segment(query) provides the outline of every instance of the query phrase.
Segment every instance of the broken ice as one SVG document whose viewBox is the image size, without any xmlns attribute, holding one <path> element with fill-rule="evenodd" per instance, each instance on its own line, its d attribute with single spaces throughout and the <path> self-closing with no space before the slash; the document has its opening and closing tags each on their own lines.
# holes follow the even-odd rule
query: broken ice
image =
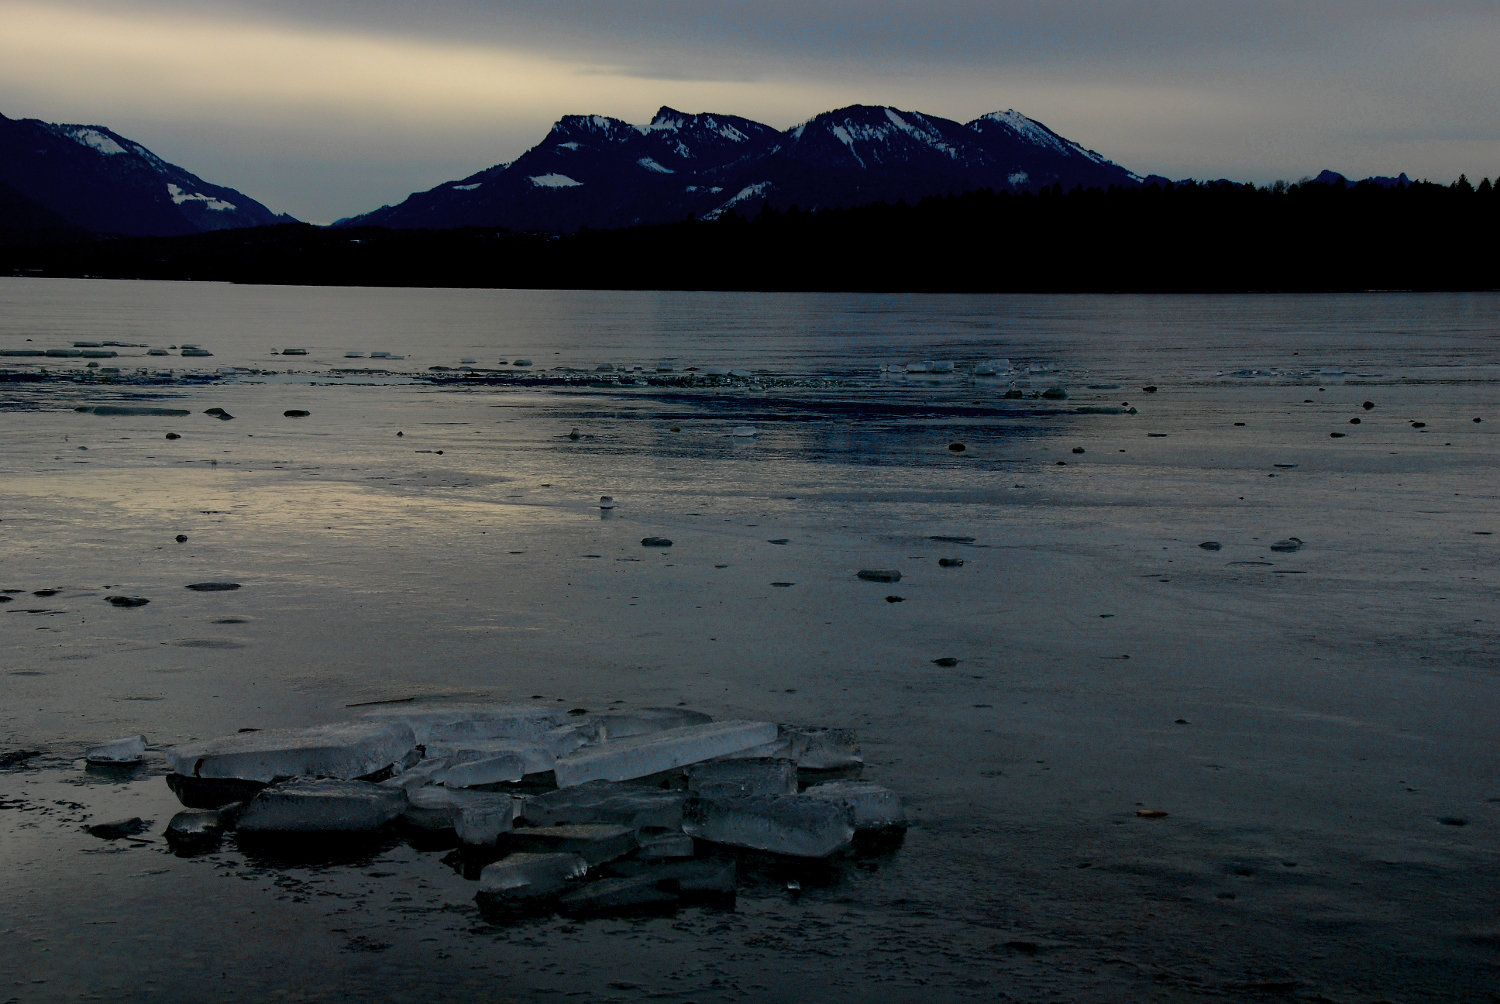
<svg viewBox="0 0 1500 1004">
<path fill-rule="evenodd" d="M 517 853 L 508 856 L 485 867 L 481 872 L 477 898 L 494 904 L 549 896 L 560 892 L 570 880 L 580 878 L 588 872 L 587 862 L 576 853 Z"/>
<path fill-rule="evenodd" d="M 350 780 L 304 778 L 280 782 L 267 787 L 244 805 L 237 818 L 236 829 L 242 833 L 305 833 L 366 832 L 376 830 L 399 817 L 407 807 L 408 799 L 403 789 Z"/>
<path fill-rule="evenodd" d="M 693 837 L 713 842 L 794 857 L 825 858 L 849 846 L 855 834 L 848 808 L 834 800 L 810 798 L 804 795 L 779 795 L 738 798 L 692 798 L 684 806 L 684 831 Z"/>
<path fill-rule="evenodd" d="M 88 748 L 85 752 L 86 763 L 98 765 L 122 765 L 139 763 L 145 754 L 146 740 L 142 734 L 108 741 Z"/>
<path fill-rule="evenodd" d="M 747 758 L 706 762 L 693 765 L 688 769 L 689 787 L 693 792 L 706 797 L 741 797 L 755 795 L 795 794 L 798 789 L 797 765 L 794 760 L 783 758 Z"/>
<path fill-rule="evenodd" d="M 806 797 L 831 801 L 844 806 L 849 812 L 852 823 L 857 830 L 901 828 L 907 824 L 900 798 L 894 791 L 868 781 L 840 780 L 810 786 L 804 793 Z"/>
<path fill-rule="evenodd" d="M 777 725 L 764 722 L 729 721 L 681 727 L 587 747 L 558 759 L 555 769 L 557 786 L 563 788 L 598 779 L 619 781 L 647 776 L 771 742 L 777 735 Z"/>
<path fill-rule="evenodd" d="M 229 778 L 267 782 L 286 777 L 326 777 L 350 779 L 374 773 L 401 760 L 416 744 L 411 727 L 401 723 L 369 721 L 318 726 L 304 729 L 276 729 L 248 732 L 197 743 L 191 743 L 169 749 L 166 754 L 170 769 L 182 775 L 203 778 Z"/>
</svg>

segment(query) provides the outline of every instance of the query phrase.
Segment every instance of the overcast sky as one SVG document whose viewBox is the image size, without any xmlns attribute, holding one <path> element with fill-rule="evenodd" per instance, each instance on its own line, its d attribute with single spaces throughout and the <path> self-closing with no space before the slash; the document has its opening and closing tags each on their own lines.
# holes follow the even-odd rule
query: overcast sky
<svg viewBox="0 0 1500 1004">
<path fill-rule="evenodd" d="M 317 223 L 359 213 L 520 155 L 564 113 L 600 113 L 643 124 L 664 104 L 687 112 L 733 112 L 783 129 L 843 104 L 888 104 L 961 121 L 1012 107 L 1139 173 L 1266 182 L 1333 168 L 1351 177 L 1405 172 L 1441 182 L 1500 174 L 1500 3 L 1495 0 L 877 0 L 861 3 L 810 0 L 426 0 L 0 0 L 0 114 L 107 126 L 210 181 L 235 187 L 274 208 Z"/>
</svg>

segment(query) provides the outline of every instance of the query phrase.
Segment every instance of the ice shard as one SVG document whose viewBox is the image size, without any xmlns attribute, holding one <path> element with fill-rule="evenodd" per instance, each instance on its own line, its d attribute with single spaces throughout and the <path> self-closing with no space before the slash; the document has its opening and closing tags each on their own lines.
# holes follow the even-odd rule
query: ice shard
<svg viewBox="0 0 1500 1004">
<path fill-rule="evenodd" d="M 366 832 L 376 830 L 399 817 L 408 805 L 405 790 L 359 781 L 331 779 L 295 779 L 270 785 L 245 804 L 236 820 L 236 832 L 256 834 Z"/>
<path fill-rule="evenodd" d="M 854 836 L 854 828 L 847 807 L 833 800 L 808 798 L 804 794 L 721 799 L 691 798 L 684 806 L 684 832 L 698 839 L 793 857 L 825 858 L 849 846 Z"/>
<path fill-rule="evenodd" d="M 558 787 L 564 788 L 598 779 L 619 781 L 647 776 L 771 742 L 777 736 L 777 726 L 770 722 L 728 721 L 687 726 L 587 746 L 558 759 L 555 770 Z"/>
<path fill-rule="evenodd" d="M 512 752 L 454 764 L 441 775 L 441 784 L 449 788 L 465 788 L 484 785 L 490 785 L 521 780 L 526 774 L 526 761 L 519 755 Z"/>
<path fill-rule="evenodd" d="M 302 729 L 276 729 L 248 732 L 170 748 L 166 754 L 169 767 L 178 774 L 199 778 L 228 778 L 267 782 L 284 777 L 324 777 L 350 779 L 368 775 L 400 761 L 416 744 L 411 728 L 401 723 L 369 721 L 326 725 Z"/>
<path fill-rule="evenodd" d="M 509 828 L 514 810 L 514 800 L 507 794 L 457 790 L 436 786 L 411 788 L 407 793 L 409 803 L 401 818 L 408 824 L 418 829 L 435 832 L 456 831 L 463 815 L 473 809 L 476 822 L 482 816 L 495 820 L 503 818 L 505 828 Z"/>
<path fill-rule="evenodd" d="M 660 732 L 669 729 L 709 723 L 713 720 L 708 714 L 684 708 L 644 708 L 639 710 L 607 712 L 592 716 L 593 720 L 600 726 L 600 738 L 607 741 Z"/>
<path fill-rule="evenodd" d="M 454 832 L 462 844 L 473 846 L 494 846 L 502 835 L 511 831 L 513 826 L 515 801 L 507 796 L 496 796 L 504 800 L 478 802 L 461 807 L 454 821 Z"/>
</svg>

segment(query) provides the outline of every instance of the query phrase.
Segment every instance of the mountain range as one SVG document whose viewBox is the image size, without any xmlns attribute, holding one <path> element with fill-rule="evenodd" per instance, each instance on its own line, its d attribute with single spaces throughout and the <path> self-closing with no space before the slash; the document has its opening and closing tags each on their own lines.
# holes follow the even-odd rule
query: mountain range
<svg viewBox="0 0 1500 1004">
<path fill-rule="evenodd" d="M 13 120 L 0 115 L 0 234 L 31 233 L 55 236 L 110 234 L 130 236 L 169 236 L 288 222 L 292 218 L 279 215 L 239 191 L 207 182 L 182 168 L 162 160 L 145 147 L 99 125 L 55 124 L 32 119 Z"/>
<path fill-rule="evenodd" d="M 404 202 L 345 220 L 335 225 L 441 229 L 472 225 L 559 232 L 715 218 L 729 211 L 752 216 L 765 206 L 814 210 L 902 200 L 981 189 L 1028 191 L 1059 185 L 1066 189 L 1139 184 L 1141 177 L 1013 110 L 993 113 L 967 123 L 881 106 L 857 105 L 824 113 L 784 132 L 739 116 L 685 113 L 663 106 L 646 126 L 598 115 L 566 117 L 557 122 L 544 140 L 515 160 L 413 195 Z"/>
</svg>

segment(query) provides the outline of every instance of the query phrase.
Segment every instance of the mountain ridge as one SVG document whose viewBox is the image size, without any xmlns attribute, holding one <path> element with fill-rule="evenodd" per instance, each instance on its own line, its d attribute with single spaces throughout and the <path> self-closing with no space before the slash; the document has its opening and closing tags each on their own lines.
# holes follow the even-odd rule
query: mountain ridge
<svg viewBox="0 0 1500 1004">
<path fill-rule="evenodd" d="M 689 217 L 712 220 L 730 211 L 751 215 L 762 208 L 822 210 L 885 201 L 905 201 L 984 188 L 1018 192 L 1044 189 L 1140 185 L 1140 176 L 1014 110 L 996 111 L 966 123 L 889 106 L 856 104 L 824 112 L 786 130 L 724 113 L 686 113 L 665 105 L 644 126 L 597 114 L 562 116 L 540 142 L 515 159 L 411 195 L 403 202 L 337 221 L 334 226 L 383 226 L 401 229 L 482 226 L 560 232 L 673 222 Z"/>
</svg>

